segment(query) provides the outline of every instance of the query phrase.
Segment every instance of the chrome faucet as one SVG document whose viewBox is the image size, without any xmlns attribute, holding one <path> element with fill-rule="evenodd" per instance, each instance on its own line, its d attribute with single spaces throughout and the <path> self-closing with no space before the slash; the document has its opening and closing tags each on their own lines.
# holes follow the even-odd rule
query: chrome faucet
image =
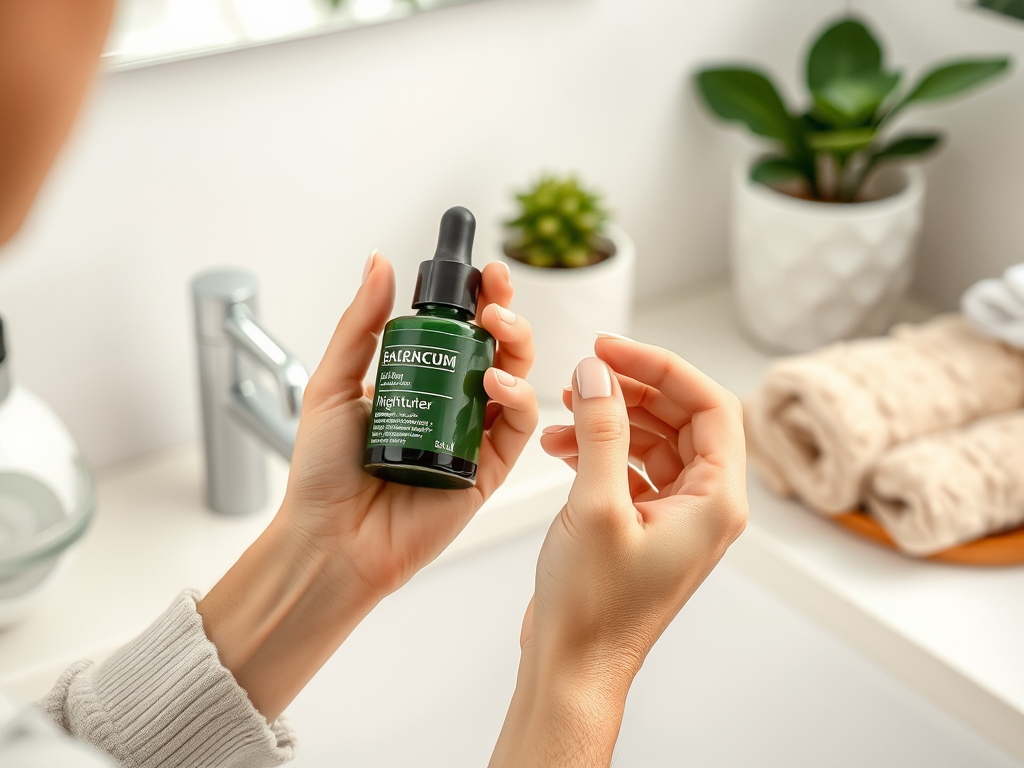
<svg viewBox="0 0 1024 768">
<path fill-rule="evenodd" d="M 267 497 L 264 444 L 291 460 L 304 392 L 309 376 L 305 367 L 265 331 L 256 319 L 258 282 L 253 274 L 239 270 L 215 270 L 197 275 L 192 282 L 206 469 L 206 502 L 213 511 L 233 515 L 250 513 L 264 507 Z M 277 395 L 262 379 L 264 369 L 276 380 Z"/>
</svg>

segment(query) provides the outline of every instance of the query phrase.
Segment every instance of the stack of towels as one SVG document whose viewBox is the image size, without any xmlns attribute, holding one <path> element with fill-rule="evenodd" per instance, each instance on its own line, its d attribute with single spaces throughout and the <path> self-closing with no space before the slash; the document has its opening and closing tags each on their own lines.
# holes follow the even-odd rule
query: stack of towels
<svg viewBox="0 0 1024 768">
<path fill-rule="evenodd" d="M 986 338 L 962 314 L 943 315 L 919 326 L 897 326 L 887 337 L 839 343 L 806 355 L 779 360 L 772 366 L 759 392 L 744 405 L 750 460 L 775 492 L 796 497 L 818 512 L 832 516 L 864 506 L 880 522 L 900 549 L 915 556 L 927 556 L 986 535 L 1024 525 L 1024 353 L 996 338 Z"/>
</svg>

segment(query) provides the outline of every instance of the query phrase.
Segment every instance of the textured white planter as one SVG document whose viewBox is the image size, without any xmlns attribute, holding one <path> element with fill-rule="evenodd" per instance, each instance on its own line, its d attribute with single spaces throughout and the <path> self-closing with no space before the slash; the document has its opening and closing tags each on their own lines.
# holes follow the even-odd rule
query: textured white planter
<svg viewBox="0 0 1024 768">
<path fill-rule="evenodd" d="M 774 351 L 802 352 L 839 339 L 878 334 L 889 328 L 897 305 L 911 277 L 913 256 L 921 221 L 925 183 L 919 169 L 887 168 L 876 174 L 869 190 L 871 201 L 851 204 L 826 203 L 796 199 L 749 180 L 747 161 L 734 169 L 732 210 L 730 228 L 730 264 L 739 313 L 750 335 Z"/>
<path fill-rule="evenodd" d="M 615 247 L 615 254 L 597 265 L 574 269 L 550 269 L 533 267 L 506 256 L 515 290 L 512 306 L 516 312 L 529 320 L 533 327 L 536 349 L 536 361 L 528 379 L 533 385 L 540 400 L 548 402 L 560 401 L 562 389 L 569 384 L 576 364 L 585 357 L 592 356 L 597 330 L 627 335 L 631 318 L 636 255 L 633 241 L 624 231 L 608 224 L 605 234 Z"/>
</svg>

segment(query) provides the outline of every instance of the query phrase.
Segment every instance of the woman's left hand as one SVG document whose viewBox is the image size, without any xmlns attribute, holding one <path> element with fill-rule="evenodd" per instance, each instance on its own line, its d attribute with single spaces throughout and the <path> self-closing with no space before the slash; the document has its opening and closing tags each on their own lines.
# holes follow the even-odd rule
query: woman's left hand
<svg viewBox="0 0 1024 768">
<path fill-rule="evenodd" d="M 207 635 L 216 646 L 221 660 L 267 719 L 274 720 L 375 604 L 435 558 L 450 543 L 507 476 L 537 424 L 538 410 L 533 388 L 523 379 L 534 361 L 530 324 L 507 309 L 513 293 L 507 266 L 498 262 L 484 267 L 477 320 L 497 341 L 494 365 L 484 376 L 484 387 L 490 398 L 475 487 L 462 490 L 437 490 L 385 482 L 363 471 L 372 390 L 363 384 L 394 303 L 395 283 L 392 266 L 376 252 L 367 264 L 362 285 L 340 321 L 321 362 L 307 386 L 285 499 L 270 526 L 198 606 Z"/>
<path fill-rule="evenodd" d="M 373 387 L 363 383 L 376 352 L 378 340 L 394 305 L 394 272 L 384 256 L 371 255 L 364 282 L 337 328 L 320 365 L 308 385 L 282 515 L 326 556 L 342 559 L 373 592 L 383 595 L 394 591 L 439 554 L 465 526 L 486 499 L 500 486 L 523 450 L 539 419 L 534 389 L 524 379 L 534 361 L 531 325 L 508 309 L 513 292 L 506 265 L 494 262 L 483 269 L 477 320 L 497 341 L 494 365 L 482 379 L 490 401 L 475 487 L 463 490 L 440 490 L 386 482 L 365 472 L 363 466 Z"/>
</svg>

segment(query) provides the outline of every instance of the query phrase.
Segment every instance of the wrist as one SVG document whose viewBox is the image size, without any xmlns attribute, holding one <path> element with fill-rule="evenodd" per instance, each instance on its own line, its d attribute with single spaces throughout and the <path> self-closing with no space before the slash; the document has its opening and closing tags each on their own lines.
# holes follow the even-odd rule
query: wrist
<svg viewBox="0 0 1024 768">
<path fill-rule="evenodd" d="M 349 611 L 353 605 L 376 605 L 391 592 L 366 576 L 353 560 L 353 550 L 360 551 L 351 542 L 352 537 L 339 534 L 330 519 L 338 512 L 291 499 L 286 496 L 270 527 L 280 527 L 282 537 L 288 540 L 288 549 L 300 552 L 304 563 L 318 570 L 312 586 L 325 588 L 322 597 L 326 601 L 325 608 L 329 606 L 338 611 Z M 327 529 L 318 531 L 318 526 Z"/>
<path fill-rule="evenodd" d="M 527 643 L 523 650 L 515 692 L 489 768 L 544 766 L 548 768 L 571 768 L 575 766 L 597 766 L 610 764 L 633 674 L 618 665 L 598 665 L 569 658 L 545 656 Z"/>
<path fill-rule="evenodd" d="M 620 713 L 636 672 L 632 666 L 611 653 L 603 657 L 595 653 L 578 654 L 562 652 L 554 653 L 528 643 L 523 648 L 517 682 L 517 694 L 521 687 L 523 694 L 536 706 L 588 707 L 595 710 L 606 709 L 611 713 Z"/>
<path fill-rule="evenodd" d="M 197 605 L 208 638 L 216 646 L 221 664 L 230 670 L 253 704 L 269 721 L 273 721 L 378 601 L 357 578 L 344 579 L 338 572 L 343 565 L 308 540 L 279 514 L 229 571 Z"/>
<path fill-rule="evenodd" d="M 627 632 L 614 629 L 620 622 L 578 624 L 567 621 L 542 621 L 535 617 L 531 634 L 523 647 L 521 664 L 540 671 L 549 679 L 562 679 L 593 690 L 602 689 L 610 693 L 627 691 L 643 663 L 647 650 L 654 643 L 646 642 L 647 635 L 637 623 Z"/>
</svg>

